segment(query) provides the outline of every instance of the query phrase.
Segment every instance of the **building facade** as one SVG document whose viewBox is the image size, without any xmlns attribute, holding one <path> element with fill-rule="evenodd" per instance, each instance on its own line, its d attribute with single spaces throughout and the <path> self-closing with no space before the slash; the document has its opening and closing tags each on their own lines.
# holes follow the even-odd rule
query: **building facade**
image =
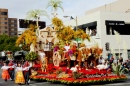
<svg viewBox="0 0 130 86">
<path fill-rule="evenodd" d="M 8 15 L 8 9 L 0 9 L 0 34 L 6 34 L 10 36 L 17 36 L 18 29 L 17 22 L 17 18 L 9 18 Z"/>
<path fill-rule="evenodd" d="M 103 48 L 103 56 L 104 58 L 108 58 L 108 56 L 112 54 L 117 59 L 121 57 L 123 57 L 124 61 L 130 58 L 130 44 L 129 46 L 130 40 L 129 41 L 130 35 L 130 13 L 125 11 L 126 10 L 119 12 L 112 11 L 96 10 L 98 11 L 93 11 L 93 12 L 79 18 L 77 18 L 78 25 L 77 25 L 78 27 L 83 29 L 87 33 L 91 36 L 91 42 L 85 41 L 86 46 L 88 47 L 92 46 L 97 43 L 98 43 L 101 48 Z M 75 26 L 76 24 L 75 20 L 71 20 L 66 22 L 65 21 L 65 25 L 68 25 Z M 106 43 L 108 43 L 109 49 L 106 49 Z M 124 3 L 126 3 L 130 2 L 129 0 L 126 0 L 126 2 L 124 0 Z M 120 1 L 123 2 L 121 1 L 123 0 L 118 0 L 117 3 Z M 120 10 L 118 8 L 114 8 L 112 9 L 116 9 Z M 116 3 L 115 1 L 114 4 Z M 129 9 L 128 7 L 127 9 Z"/>
</svg>

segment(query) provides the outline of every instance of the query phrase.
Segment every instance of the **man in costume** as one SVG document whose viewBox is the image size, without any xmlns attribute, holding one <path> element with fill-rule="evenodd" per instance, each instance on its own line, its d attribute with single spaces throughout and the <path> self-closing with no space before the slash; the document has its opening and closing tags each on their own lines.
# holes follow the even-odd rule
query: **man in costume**
<svg viewBox="0 0 130 86">
<path fill-rule="evenodd" d="M 29 79 L 30 73 L 30 67 L 31 67 L 28 61 L 26 61 L 23 66 L 23 73 L 25 80 L 25 84 L 28 84 L 29 86 L 29 82 L 30 78 Z"/>
<path fill-rule="evenodd" d="M 15 66 L 12 60 L 11 59 L 8 65 L 10 68 L 8 69 L 10 77 L 11 80 L 14 81 L 14 68 Z"/>
</svg>

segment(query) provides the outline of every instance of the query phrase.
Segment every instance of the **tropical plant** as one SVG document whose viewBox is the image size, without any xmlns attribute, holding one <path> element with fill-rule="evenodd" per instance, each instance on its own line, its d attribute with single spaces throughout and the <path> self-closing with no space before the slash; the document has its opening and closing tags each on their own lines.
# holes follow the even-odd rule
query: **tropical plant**
<svg viewBox="0 0 130 86">
<path fill-rule="evenodd" d="M 114 62 L 112 65 L 112 69 L 115 74 L 120 75 L 126 71 L 128 71 L 128 69 L 126 68 L 122 68 L 122 65 L 120 64 L 114 65 Z"/>
<path fill-rule="evenodd" d="M 32 52 L 28 53 L 25 57 L 25 59 L 28 61 L 33 61 L 37 59 L 38 58 L 38 54 L 35 52 Z"/>
<path fill-rule="evenodd" d="M 50 0 L 48 3 L 47 8 L 50 7 L 52 7 L 52 11 L 54 11 L 54 17 L 57 15 L 56 12 L 58 9 L 59 8 L 61 8 L 64 12 L 64 10 L 61 5 L 62 1 L 60 0 Z"/>
<path fill-rule="evenodd" d="M 29 20 L 31 19 L 36 20 L 37 30 L 36 31 L 37 35 L 39 35 L 38 30 L 39 32 L 39 26 L 38 22 L 41 16 L 44 16 L 49 17 L 46 11 L 38 9 L 34 9 L 36 10 L 31 10 L 27 12 L 27 14 L 26 19 Z"/>
</svg>

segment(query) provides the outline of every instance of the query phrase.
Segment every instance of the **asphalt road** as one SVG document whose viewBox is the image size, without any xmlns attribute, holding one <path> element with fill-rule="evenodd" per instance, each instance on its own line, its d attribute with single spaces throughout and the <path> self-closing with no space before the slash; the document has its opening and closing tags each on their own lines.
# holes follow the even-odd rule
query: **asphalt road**
<svg viewBox="0 0 130 86">
<path fill-rule="evenodd" d="M 36 81 L 30 81 L 30 84 L 29 85 L 19 85 L 14 83 L 14 81 L 11 81 L 9 80 L 6 82 L 4 80 L 2 80 L 2 78 L 1 78 L 1 73 L 2 72 L 0 68 L 0 86 L 68 86 L 63 84 L 54 84 L 54 83 L 50 83 L 50 82 L 36 82 Z M 118 82 L 118 83 L 101 84 L 100 85 L 98 84 L 98 85 L 89 85 L 89 86 L 104 86 L 105 85 L 105 86 L 124 86 L 125 85 L 125 86 L 130 86 L 130 75 L 127 75 L 128 78 L 129 79 L 123 82 Z M 86 86 L 86 85 L 80 85 L 80 86 Z M 88 85 L 87 86 L 88 86 Z"/>
</svg>

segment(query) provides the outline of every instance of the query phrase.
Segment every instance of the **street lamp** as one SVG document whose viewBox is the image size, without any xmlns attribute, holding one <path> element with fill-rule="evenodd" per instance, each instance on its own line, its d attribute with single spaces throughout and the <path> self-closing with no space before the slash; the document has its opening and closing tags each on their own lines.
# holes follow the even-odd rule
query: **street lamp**
<svg viewBox="0 0 130 86">
<path fill-rule="evenodd" d="M 78 28 L 77 16 L 75 17 L 77 18 L 75 18 L 71 16 L 62 16 L 65 18 L 71 17 L 69 18 L 75 20 L 76 24 L 76 31 Z"/>
</svg>

